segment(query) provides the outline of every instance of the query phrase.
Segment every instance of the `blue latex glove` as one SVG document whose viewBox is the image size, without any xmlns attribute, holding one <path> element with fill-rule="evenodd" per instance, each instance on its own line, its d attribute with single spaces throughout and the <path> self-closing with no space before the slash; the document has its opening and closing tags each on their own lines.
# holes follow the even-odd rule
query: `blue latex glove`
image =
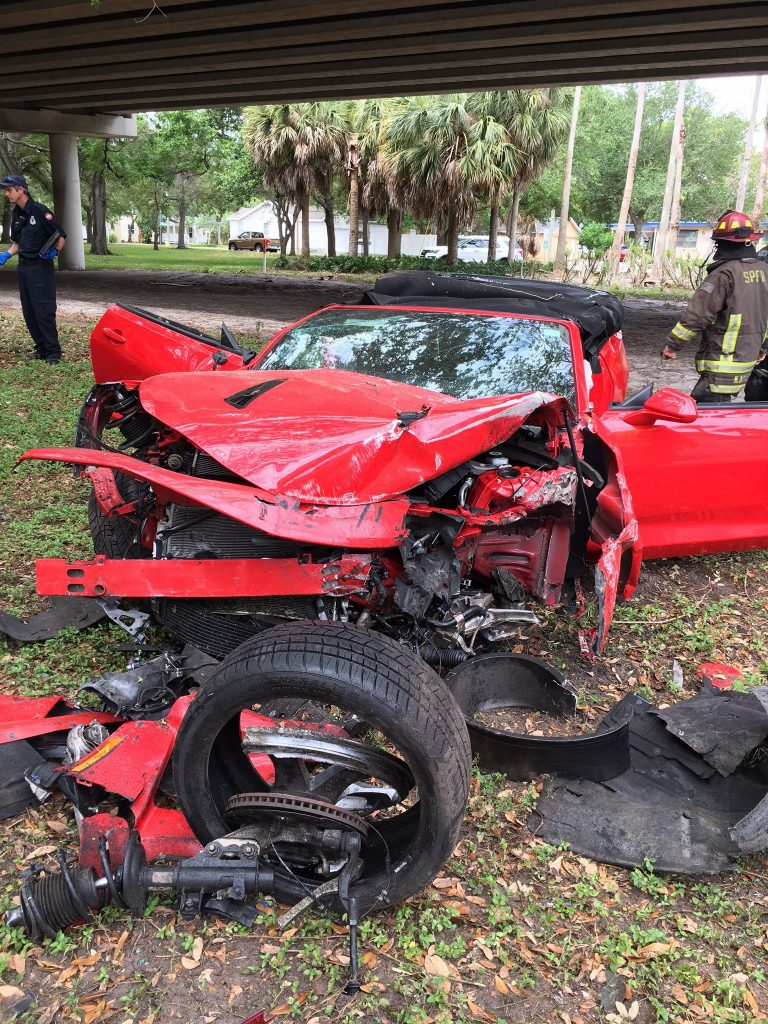
<svg viewBox="0 0 768 1024">
<path fill-rule="evenodd" d="M 3 251 L 5 252 L 0 253 L 0 266 L 4 265 L 12 258 L 12 254 L 7 251 Z"/>
<path fill-rule="evenodd" d="M 58 255 L 58 250 L 54 248 L 45 251 L 40 254 L 40 258 L 46 260 L 51 260 L 55 259 Z"/>
</svg>

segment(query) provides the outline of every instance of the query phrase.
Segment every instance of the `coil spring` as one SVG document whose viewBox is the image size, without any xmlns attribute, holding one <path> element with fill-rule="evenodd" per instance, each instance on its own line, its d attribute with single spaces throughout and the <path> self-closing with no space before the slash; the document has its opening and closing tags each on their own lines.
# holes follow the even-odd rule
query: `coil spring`
<svg viewBox="0 0 768 1024">
<path fill-rule="evenodd" d="M 26 879 L 20 891 L 21 910 L 24 928 L 32 940 L 39 940 L 44 937 L 55 938 L 56 934 L 77 922 L 87 920 L 91 913 L 102 909 L 110 899 L 112 886 L 98 888 L 96 874 L 91 868 L 69 867 L 62 853 L 57 857 L 61 873 Z"/>
</svg>

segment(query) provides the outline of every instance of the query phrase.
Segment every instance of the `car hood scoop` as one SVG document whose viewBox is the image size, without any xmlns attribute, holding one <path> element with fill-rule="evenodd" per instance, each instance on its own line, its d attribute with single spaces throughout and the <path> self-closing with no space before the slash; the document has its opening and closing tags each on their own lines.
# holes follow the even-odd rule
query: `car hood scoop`
<svg viewBox="0 0 768 1024">
<path fill-rule="evenodd" d="M 162 374 L 140 384 L 141 403 L 146 411 L 241 478 L 273 494 L 318 504 L 357 505 L 393 498 L 493 447 L 511 436 L 526 419 L 538 412 L 536 422 L 562 423 L 566 401 L 541 392 L 463 401 L 418 387 L 341 370 L 319 369 L 263 372 L 250 371 Z"/>
</svg>

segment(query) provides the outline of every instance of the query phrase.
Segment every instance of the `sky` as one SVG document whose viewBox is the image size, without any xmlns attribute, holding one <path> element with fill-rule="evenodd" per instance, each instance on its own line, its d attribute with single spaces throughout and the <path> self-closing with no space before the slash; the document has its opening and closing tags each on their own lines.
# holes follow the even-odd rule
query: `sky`
<svg viewBox="0 0 768 1024">
<path fill-rule="evenodd" d="M 754 76 L 740 76 L 703 79 L 698 80 L 700 85 L 712 94 L 715 99 L 716 108 L 719 113 L 735 112 L 747 119 L 750 119 L 756 79 Z M 758 115 L 764 116 L 768 99 L 768 85 L 764 81 Z"/>
</svg>

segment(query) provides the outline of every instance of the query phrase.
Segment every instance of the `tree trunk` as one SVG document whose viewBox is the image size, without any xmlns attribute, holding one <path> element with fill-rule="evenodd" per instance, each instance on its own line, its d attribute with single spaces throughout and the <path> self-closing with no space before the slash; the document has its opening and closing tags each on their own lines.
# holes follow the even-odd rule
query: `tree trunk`
<svg viewBox="0 0 768 1024">
<path fill-rule="evenodd" d="M 363 256 L 368 257 L 370 253 L 369 251 L 370 247 L 369 236 L 369 214 L 367 209 L 363 209 L 361 216 L 363 243 Z"/>
<path fill-rule="evenodd" d="M 349 229 L 348 254 L 356 257 L 358 250 L 358 230 L 360 210 L 359 195 L 359 165 L 360 161 L 357 140 L 353 138 L 349 145 L 347 168 L 349 179 Z"/>
<path fill-rule="evenodd" d="M 633 240 L 636 246 L 642 246 L 643 242 L 643 228 L 646 218 L 646 209 L 635 207 L 634 208 L 630 202 L 629 215 L 633 223 Z"/>
<path fill-rule="evenodd" d="M 92 176 L 92 238 L 90 252 L 97 255 L 111 255 L 107 242 L 106 205 L 107 201 L 105 179 L 102 171 L 96 171 Z"/>
<path fill-rule="evenodd" d="M 637 100 L 635 120 L 624 191 L 617 225 L 609 257 L 611 269 L 611 278 L 616 278 L 620 262 L 620 255 L 626 229 L 626 225 L 631 201 L 638 155 L 644 108 L 645 92 L 645 83 L 639 83 L 637 93 Z M 637 237 L 637 225 L 635 225 L 635 237 Z"/>
<path fill-rule="evenodd" d="M 752 219 L 757 231 L 758 230 L 763 213 L 763 208 L 765 192 L 766 178 L 768 171 L 768 120 L 767 118 L 764 127 L 765 134 L 756 190 L 755 202 Z"/>
<path fill-rule="evenodd" d="M 301 253 L 302 257 L 309 257 L 310 253 L 310 235 L 309 212 L 309 198 L 308 195 L 302 198 L 301 205 L 301 218 L 302 222 L 301 239 Z"/>
<path fill-rule="evenodd" d="M 751 153 L 763 80 L 762 75 L 756 78 L 750 121 L 746 139 L 735 209 L 742 211 L 744 207 L 749 176 Z"/>
<path fill-rule="evenodd" d="M 455 267 L 458 263 L 458 246 L 459 226 L 458 215 L 455 209 L 451 208 L 448 213 L 447 236 L 447 245 L 448 249 L 447 256 L 447 264 Z"/>
<path fill-rule="evenodd" d="M 178 228 L 178 234 L 176 246 L 179 250 L 187 248 L 186 241 L 186 224 L 187 204 L 186 183 L 180 176 L 179 185 L 179 190 L 178 209 L 179 213 Z"/>
<path fill-rule="evenodd" d="M 323 201 L 324 215 L 327 237 L 327 255 L 336 257 L 336 246 L 334 216 L 333 198 L 330 188 L 323 195 Z"/>
<path fill-rule="evenodd" d="M 13 207 L 9 202 L 5 201 L 3 209 L 2 226 L 2 236 L 0 240 L 3 244 L 10 244 L 11 240 L 10 235 L 11 223 Z"/>
<path fill-rule="evenodd" d="M 387 213 L 388 241 L 387 259 L 397 259 L 401 257 L 402 217 L 402 211 L 390 207 Z"/>
<path fill-rule="evenodd" d="M 87 205 L 83 203 L 85 233 L 86 235 L 85 240 L 86 244 L 91 245 L 93 238 L 93 222 L 92 205 Z"/>
<path fill-rule="evenodd" d="M 489 234 L 489 241 L 487 258 L 489 263 L 495 261 L 496 257 L 497 240 L 499 217 L 499 210 L 498 205 L 492 205 L 490 209 Z"/>
<path fill-rule="evenodd" d="M 159 197 L 156 192 L 153 208 L 152 228 L 153 238 L 153 247 L 155 251 L 159 251 L 159 235 L 160 205 Z"/>
<path fill-rule="evenodd" d="M 678 96 L 673 126 L 664 197 L 660 221 L 656 239 L 653 270 L 656 281 L 661 284 L 663 279 L 664 261 L 670 219 L 674 181 L 677 165 L 680 129 L 682 122 L 685 97 L 686 81 L 679 81 L 678 90 Z"/>
<path fill-rule="evenodd" d="M 521 195 L 520 189 L 514 189 L 512 201 L 507 222 L 507 232 L 509 239 L 509 244 L 508 263 L 511 265 L 514 261 L 514 256 L 517 245 L 517 234 L 519 207 Z"/>
<path fill-rule="evenodd" d="M 680 128 L 678 147 L 678 157 L 675 175 L 670 224 L 670 234 L 668 238 L 668 246 L 672 251 L 676 251 L 678 238 L 681 212 L 681 187 L 686 131 L 684 122 Z"/>
<path fill-rule="evenodd" d="M 581 86 L 577 86 L 574 93 L 573 105 L 564 176 L 557 246 L 554 259 L 554 270 L 562 272 L 565 261 L 569 215 L 570 193 L 577 123 L 581 96 Z"/>
</svg>

